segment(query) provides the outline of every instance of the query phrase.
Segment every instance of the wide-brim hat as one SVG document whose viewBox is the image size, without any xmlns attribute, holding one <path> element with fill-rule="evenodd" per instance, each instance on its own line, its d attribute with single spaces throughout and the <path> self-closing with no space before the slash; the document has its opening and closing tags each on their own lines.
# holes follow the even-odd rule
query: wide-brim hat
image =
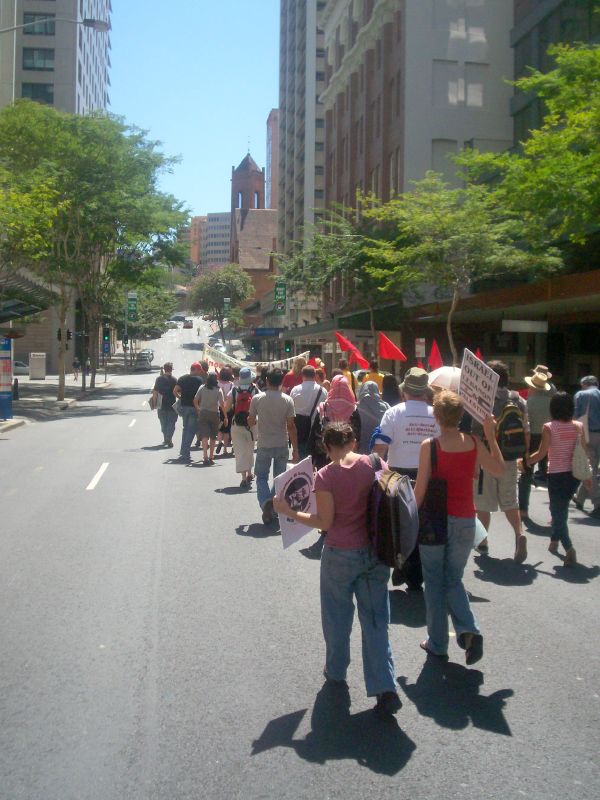
<svg viewBox="0 0 600 800">
<path fill-rule="evenodd" d="M 418 367 L 413 367 L 408 370 L 404 377 L 404 381 L 400 386 L 400 391 L 406 391 L 413 395 L 423 394 L 428 390 L 428 374 L 425 370 Z"/>
<path fill-rule="evenodd" d="M 549 381 L 551 377 L 551 373 L 544 371 L 539 371 L 536 369 L 532 376 L 526 376 L 524 379 L 525 383 L 532 388 L 539 391 L 550 391 L 552 387 Z"/>
</svg>

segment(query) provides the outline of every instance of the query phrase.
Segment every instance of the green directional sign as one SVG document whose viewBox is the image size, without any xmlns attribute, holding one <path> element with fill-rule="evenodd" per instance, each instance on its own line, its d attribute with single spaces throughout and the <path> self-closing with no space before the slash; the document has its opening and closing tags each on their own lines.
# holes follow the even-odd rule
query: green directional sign
<svg viewBox="0 0 600 800">
<path fill-rule="evenodd" d="M 229 297 L 224 297 L 223 302 L 223 308 L 224 314 L 226 314 L 230 313 L 231 307 L 231 298 Z"/>
<path fill-rule="evenodd" d="M 127 297 L 127 317 L 128 321 L 133 322 L 137 320 L 138 316 L 137 312 L 138 308 L 138 296 L 137 292 L 129 291 Z"/>
<path fill-rule="evenodd" d="M 287 290 L 284 282 L 279 281 L 275 284 L 274 293 L 274 304 L 273 313 L 276 315 L 285 315 L 286 311 Z"/>
</svg>

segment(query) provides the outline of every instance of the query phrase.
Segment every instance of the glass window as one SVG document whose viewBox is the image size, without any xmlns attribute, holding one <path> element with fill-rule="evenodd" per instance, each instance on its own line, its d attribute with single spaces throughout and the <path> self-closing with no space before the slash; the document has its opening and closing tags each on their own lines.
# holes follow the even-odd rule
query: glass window
<svg viewBox="0 0 600 800">
<path fill-rule="evenodd" d="M 55 25 L 54 14 L 35 13 L 24 13 L 23 18 L 23 23 L 25 26 L 22 32 L 26 35 L 55 35 Z"/>
<path fill-rule="evenodd" d="M 45 103 L 52 105 L 54 101 L 54 85 L 51 83 L 22 83 L 22 97 Z"/>
<path fill-rule="evenodd" d="M 29 70 L 54 71 L 54 48 L 23 48 L 23 70 Z"/>
</svg>

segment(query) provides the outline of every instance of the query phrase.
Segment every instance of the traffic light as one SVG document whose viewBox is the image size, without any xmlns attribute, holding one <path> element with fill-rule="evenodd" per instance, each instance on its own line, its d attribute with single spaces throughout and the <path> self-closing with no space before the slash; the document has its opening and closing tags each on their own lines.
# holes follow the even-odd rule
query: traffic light
<svg viewBox="0 0 600 800">
<path fill-rule="evenodd" d="M 110 329 L 108 326 L 104 326 L 106 327 L 103 327 L 103 342 L 109 342 L 110 340 Z"/>
<path fill-rule="evenodd" d="M 123 337 L 122 341 L 124 345 L 127 345 L 129 340 L 129 338 L 127 334 L 124 334 Z"/>
<path fill-rule="evenodd" d="M 61 341 L 62 337 L 62 331 L 60 327 L 57 330 L 57 340 L 60 341 Z"/>
<path fill-rule="evenodd" d="M 250 349 L 253 353 L 258 351 L 258 345 L 256 342 L 252 342 L 250 345 Z"/>
<path fill-rule="evenodd" d="M 285 340 L 284 345 L 284 352 L 288 354 L 292 352 L 293 346 L 293 341 L 291 340 Z"/>
<path fill-rule="evenodd" d="M 66 333 L 66 337 L 69 342 L 72 338 L 72 331 L 69 329 L 67 329 Z"/>
</svg>

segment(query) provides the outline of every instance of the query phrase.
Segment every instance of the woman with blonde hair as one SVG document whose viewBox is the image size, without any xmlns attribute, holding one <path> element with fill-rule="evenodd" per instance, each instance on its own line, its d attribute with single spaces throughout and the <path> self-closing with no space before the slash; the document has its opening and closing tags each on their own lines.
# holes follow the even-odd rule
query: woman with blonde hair
<svg viewBox="0 0 600 800">
<path fill-rule="evenodd" d="M 420 508 L 424 503 L 430 478 L 442 479 L 446 486 L 447 505 L 445 518 L 429 540 L 420 534 L 419 552 L 423 571 L 428 638 L 420 646 L 431 655 L 447 657 L 449 638 L 448 613 L 452 618 L 458 644 L 465 652 L 467 665 L 474 664 L 483 657 L 483 640 L 478 623 L 471 609 L 468 596 L 462 581 L 465 566 L 474 542 L 476 513 L 473 496 L 473 479 L 480 467 L 494 476 L 500 477 L 504 471 L 504 461 L 496 440 L 494 418 L 490 415 L 484 420 L 483 427 L 490 450 L 478 439 L 469 434 L 462 433 L 458 427 L 463 414 L 463 404 L 459 395 L 447 390 L 443 390 L 436 395 L 433 404 L 434 415 L 440 429 L 440 435 L 421 444 L 419 465 L 414 495 Z"/>
<path fill-rule="evenodd" d="M 290 394 L 292 388 L 302 383 L 302 370 L 307 364 L 307 360 L 303 356 L 299 356 L 294 361 L 291 369 L 284 377 L 282 385 L 282 389 L 285 393 Z"/>
</svg>

